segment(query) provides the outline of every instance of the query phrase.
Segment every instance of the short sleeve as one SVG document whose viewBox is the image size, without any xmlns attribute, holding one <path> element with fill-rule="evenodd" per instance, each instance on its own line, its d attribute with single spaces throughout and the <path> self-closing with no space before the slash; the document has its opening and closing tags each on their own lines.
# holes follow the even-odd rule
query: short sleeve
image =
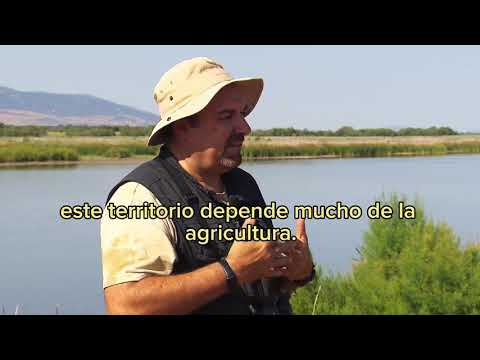
<svg viewBox="0 0 480 360">
<path fill-rule="evenodd" d="M 106 205 L 101 222 L 101 240 L 103 283 L 104 288 L 121 283 L 141 280 L 150 275 L 167 275 L 171 274 L 176 255 L 175 249 L 176 235 L 175 227 L 171 219 L 134 218 L 130 219 L 111 219 Z M 149 190 L 139 183 L 131 182 L 121 185 L 108 202 L 118 206 L 143 205 L 144 202 L 153 203 L 157 206 L 161 206 L 158 200 Z"/>
</svg>

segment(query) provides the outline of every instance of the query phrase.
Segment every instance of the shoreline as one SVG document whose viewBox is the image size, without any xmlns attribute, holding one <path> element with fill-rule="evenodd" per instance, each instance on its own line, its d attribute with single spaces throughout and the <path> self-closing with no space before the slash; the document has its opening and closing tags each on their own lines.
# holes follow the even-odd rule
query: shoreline
<svg viewBox="0 0 480 360">
<path fill-rule="evenodd" d="M 7 162 L 0 163 L 0 169 L 4 168 L 31 167 L 67 166 L 84 165 L 134 165 L 154 158 L 156 156 L 133 156 L 126 158 L 87 158 L 71 161 L 67 160 L 51 161 Z M 325 159 L 353 159 L 406 157 L 427 157 L 438 156 L 461 155 L 480 155 L 479 153 L 463 152 L 450 152 L 443 154 L 422 154 L 411 152 L 406 152 L 383 156 L 352 156 L 330 155 L 314 155 L 292 156 L 250 157 L 244 157 L 242 162 L 247 162 L 277 160 L 302 160 Z"/>
<path fill-rule="evenodd" d="M 121 158 L 108 158 L 88 159 L 83 159 L 72 161 L 65 160 L 53 161 L 40 161 L 18 162 L 8 162 L 0 163 L 0 168 L 9 167 L 16 167 L 43 166 L 59 166 L 82 165 L 107 165 L 126 164 L 124 165 L 132 164 L 136 164 L 141 162 L 147 160 L 151 159 L 153 157 L 135 156 L 137 157 Z"/>
<path fill-rule="evenodd" d="M 242 149 L 243 158 L 245 162 L 259 161 L 325 159 L 385 157 L 426 156 L 440 156 L 454 154 L 480 154 L 480 135 L 462 135 L 458 136 L 416 137 L 389 138 L 385 137 L 333 137 L 328 139 L 324 137 L 281 137 L 247 138 Z M 158 153 L 158 147 L 149 147 L 145 145 L 145 139 L 136 137 L 120 137 L 116 138 L 98 137 L 72 137 L 66 138 L 48 137 L 40 138 L 0 138 L 0 168 L 60 166 L 72 166 L 80 164 L 104 165 L 117 164 L 135 164 L 154 158 Z"/>
</svg>

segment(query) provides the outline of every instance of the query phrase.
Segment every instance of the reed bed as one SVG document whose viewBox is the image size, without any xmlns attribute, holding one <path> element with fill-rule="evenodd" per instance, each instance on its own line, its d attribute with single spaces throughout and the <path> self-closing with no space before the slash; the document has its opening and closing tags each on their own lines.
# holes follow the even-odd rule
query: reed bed
<svg viewBox="0 0 480 360">
<path fill-rule="evenodd" d="M 480 141 L 470 141 L 470 142 L 435 144 L 385 144 L 381 143 L 373 144 L 366 143 L 360 144 L 297 144 L 293 145 L 273 144 L 257 144 L 249 142 L 242 149 L 242 156 L 247 160 L 278 158 L 313 157 L 375 157 L 404 156 L 408 155 L 419 156 L 480 153 Z M 15 141 L 0 143 L 0 163 L 60 161 L 77 161 L 92 158 L 119 159 L 139 156 L 154 155 L 158 154 L 159 147 L 147 147 L 142 141 L 121 143 L 82 142 L 76 141 L 70 143 L 64 142 L 52 142 L 25 140 L 21 142 Z"/>
</svg>

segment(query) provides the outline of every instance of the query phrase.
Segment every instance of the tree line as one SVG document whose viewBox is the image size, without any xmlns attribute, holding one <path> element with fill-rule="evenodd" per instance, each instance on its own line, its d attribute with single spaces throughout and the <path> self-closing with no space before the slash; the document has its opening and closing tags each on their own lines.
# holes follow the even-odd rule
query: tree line
<svg viewBox="0 0 480 360">
<path fill-rule="evenodd" d="M 47 126 L 17 126 L 2 124 L 0 121 L 0 137 L 24 137 L 28 136 L 33 137 L 41 137 L 46 136 L 50 133 L 60 133 L 66 136 L 145 136 L 149 136 L 153 129 L 153 126 L 143 127 L 115 126 L 77 126 L 69 125 Z"/>
<path fill-rule="evenodd" d="M 431 136 L 456 135 L 459 133 L 448 127 L 411 128 L 413 127 L 404 128 L 397 130 L 386 128 L 368 128 L 358 129 L 348 126 L 344 126 L 335 131 L 331 130 L 319 130 L 297 129 L 292 127 L 286 128 L 275 128 L 264 130 L 256 130 L 252 131 L 252 136 L 343 136 L 347 137 L 362 136 Z"/>
<path fill-rule="evenodd" d="M 335 131 L 331 130 L 320 130 L 298 129 L 292 127 L 286 128 L 277 128 L 253 130 L 251 136 L 339 136 L 344 137 L 367 136 L 433 136 L 458 135 L 458 132 L 448 127 L 413 128 L 409 127 L 396 130 L 385 128 L 373 128 L 355 129 L 349 126 L 344 126 Z M 47 136 L 49 132 L 63 133 L 66 136 L 149 136 L 153 130 L 153 126 L 143 127 L 116 126 L 76 126 L 70 125 L 48 126 L 17 126 L 2 124 L 0 121 L 0 137 L 40 137 Z"/>
</svg>

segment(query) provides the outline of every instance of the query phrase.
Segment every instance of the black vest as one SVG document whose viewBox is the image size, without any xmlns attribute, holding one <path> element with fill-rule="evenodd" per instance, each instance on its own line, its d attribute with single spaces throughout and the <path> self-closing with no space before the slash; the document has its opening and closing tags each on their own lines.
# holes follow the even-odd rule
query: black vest
<svg viewBox="0 0 480 360">
<path fill-rule="evenodd" d="M 191 219 L 171 219 L 175 225 L 177 236 L 177 240 L 175 248 L 177 257 L 173 267 L 172 274 L 179 274 L 189 272 L 217 261 L 222 257 L 226 257 L 233 241 L 210 239 L 207 244 L 201 245 L 196 241 L 186 240 L 186 229 L 215 228 L 221 224 L 224 228 L 235 228 L 242 227 L 243 219 L 236 219 L 227 223 L 224 219 L 205 219 L 198 215 L 200 208 L 212 203 L 213 207 L 226 205 L 219 201 L 212 192 L 202 186 L 180 166 L 178 162 L 166 147 L 162 147 L 159 155 L 155 158 L 140 165 L 126 176 L 110 191 L 106 203 L 110 200 L 116 190 L 122 185 L 128 182 L 135 182 L 141 184 L 152 192 L 163 206 L 176 206 L 178 202 L 182 206 L 191 206 L 195 211 L 196 216 Z M 282 279 L 276 279 L 268 280 L 268 294 L 259 293 L 255 296 L 246 296 L 240 287 L 202 307 L 193 313 L 197 314 L 291 314 L 291 308 L 289 302 L 289 296 L 280 293 L 279 289 Z M 235 168 L 222 176 L 230 206 L 265 206 L 265 202 L 256 182 L 250 174 L 239 168 Z M 265 219 L 257 219 L 257 225 L 266 228 L 273 227 L 272 221 Z"/>
</svg>

